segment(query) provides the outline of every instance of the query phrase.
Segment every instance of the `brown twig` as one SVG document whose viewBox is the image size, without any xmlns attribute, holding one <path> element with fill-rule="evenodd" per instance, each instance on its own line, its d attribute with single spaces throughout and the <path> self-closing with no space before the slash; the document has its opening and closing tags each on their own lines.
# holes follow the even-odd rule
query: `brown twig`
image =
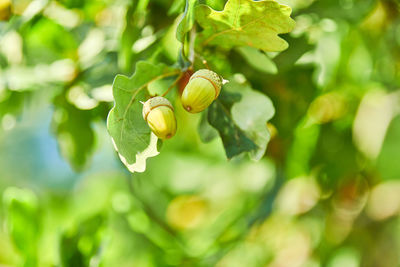
<svg viewBox="0 0 400 267">
<path fill-rule="evenodd" d="M 204 59 L 202 62 L 206 67 L 209 71 L 210 69 L 210 68 L 206 60 Z"/>
<path fill-rule="evenodd" d="M 168 88 L 161 96 L 164 97 L 168 94 L 171 89 L 174 88 L 181 78 L 182 78 L 183 74 L 184 73 L 180 73 L 178 77 L 175 80 Z"/>
</svg>

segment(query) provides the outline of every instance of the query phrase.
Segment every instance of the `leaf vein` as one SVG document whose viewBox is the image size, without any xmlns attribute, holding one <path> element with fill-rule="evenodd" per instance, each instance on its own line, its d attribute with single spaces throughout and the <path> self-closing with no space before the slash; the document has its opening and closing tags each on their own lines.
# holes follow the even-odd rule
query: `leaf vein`
<svg viewBox="0 0 400 267">
<path fill-rule="evenodd" d="M 244 28 L 248 27 L 248 26 L 258 22 L 261 20 L 266 18 L 269 14 L 270 13 L 261 16 L 241 26 L 238 26 L 239 21 L 238 23 L 239 18 L 238 14 L 240 9 L 240 3 L 241 1 L 239 0 L 239 7 L 235 15 L 234 27 L 232 27 L 227 29 L 213 34 L 204 41 L 203 41 L 202 45 L 205 46 L 213 40 L 220 35 L 233 31 L 242 32 Z M 274 32 L 278 32 L 277 30 L 270 26 L 266 25 L 263 25 L 266 27 L 270 29 Z M 281 34 L 288 32 L 286 31 L 283 31 L 278 33 Z"/>
</svg>

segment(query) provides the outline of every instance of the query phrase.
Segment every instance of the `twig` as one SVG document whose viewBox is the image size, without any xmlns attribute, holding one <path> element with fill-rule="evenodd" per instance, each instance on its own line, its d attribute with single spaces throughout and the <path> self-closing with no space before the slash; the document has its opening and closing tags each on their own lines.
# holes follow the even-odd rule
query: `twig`
<svg viewBox="0 0 400 267">
<path fill-rule="evenodd" d="M 168 88 L 161 96 L 164 97 L 168 94 L 171 89 L 176 86 L 176 85 L 179 81 L 183 75 L 183 73 L 180 73 L 180 74 L 175 80 Z"/>
<path fill-rule="evenodd" d="M 210 69 L 210 68 L 206 60 L 204 59 L 202 62 L 206 67 L 209 71 Z"/>
</svg>

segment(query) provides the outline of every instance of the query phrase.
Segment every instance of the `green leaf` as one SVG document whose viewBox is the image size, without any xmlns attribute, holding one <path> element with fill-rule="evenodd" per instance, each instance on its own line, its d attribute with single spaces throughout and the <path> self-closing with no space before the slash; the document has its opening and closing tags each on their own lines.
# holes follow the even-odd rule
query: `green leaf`
<svg viewBox="0 0 400 267">
<path fill-rule="evenodd" d="M 313 46 L 309 44 L 307 39 L 305 36 L 301 36 L 296 38 L 289 36 L 285 39 L 290 43 L 296 44 L 289 47 L 289 49 L 282 53 L 276 56 L 273 60 L 275 64 L 278 68 L 280 72 L 288 70 L 293 67 L 293 66 L 306 52 L 310 51 L 313 47 Z"/>
<path fill-rule="evenodd" d="M 257 49 L 250 47 L 241 47 L 237 49 L 250 66 L 259 71 L 266 73 L 272 74 L 276 74 L 278 71 L 277 67 L 273 61 L 264 53 L 260 51 Z"/>
<path fill-rule="evenodd" d="M 78 48 L 78 43 L 73 34 L 52 20 L 47 18 L 42 18 L 31 26 L 29 27 L 23 28 L 22 33 L 24 44 L 24 51 L 28 65 L 32 65 L 48 63 L 49 64 L 53 63 L 54 61 L 68 58 L 72 59 L 76 59 L 76 51 Z"/>
<path fill-rule="evenodd" d="M 12 240 L 14 244 L 24 257 L 26 266 L 36 266 L 37 254 L 37 248 L 39 236 L 40 235 L 39 210 L 38 200 L 35 194 L 31 190 L 25 189 L 21 189 L 13 187 L 8 187 L 3 194 L 3 202 L 7 212 L 6 220 L 7 224 L 6 224 Z"/>
<path fill-rule="evenodd" d="M 19 115 L 23 110 L 25 101 L 29 96 L 30 92 L 21 92 L 8 90 L 4 90 L 1 94 L 0 103 L 0 117 L 2 117 L 7 114 L 15 115 Z"/>
<path fill-rule="evenodd" d="M 382 179 L 386 180 L 395 179 L 400 179 L 400 172 L 398 155 L 399 151 L 400 143 L 400 116 L 396 116 L 392 121 L 387 131 L 385 139 L 380 153 L 377 160 L 377 168 L 381 175 Z"/>
<path fill-rule="evenodd" d="M 52 121 L 52 128 L 57 138 L 58 145 L 62 155 L 70 164 L 75 171 L 81 171 L 86 167 L 89 160 L 93 155 L 95 143 L 95 137 L 94 132 L 91 126 L 91 121 L 93 117 L 91 110 L 80 110 L 66 100 L 65 91 L 64 93 L 55 98 L 54 105 L 55 103 L 55 110 Z"/>
<path fill-rule="evenodd" d="M 201 4 L 205 4 L 213 8 L 214 9 L 219 10 L 223 9 L 224 6 L 226 2 L 226 0 L 201 0 L 200 2 Z"/>
<path fill-rule="evenodd" d="M 205 5 L 200 5 L 195 8 L 195 18 L 204 30 L 199 37 L 200 46 L 212 45 L 216 45 L 227 48 L 231 48 L 237 46 L 249 46 L 266 51 L 280 51 L 285 50 L 288 46 L 287 42 L 279 37 L 278 34 L 288 33 L 294 28 L 295 22 L 290 18 L 291 8 L 271 0 L 265 1 L 239 0 L 229 0 L 226 4 L 223 11 L 216 11 Z"/>
<path fill-rule="evenodd" d="M 168 16 L 169 16 L 173 15 L 178 14 L 184 9 L 185 5 L 185 0 L 174 0 L 168 11 Z"/>
<path fill-rule="evenodd" d="M 197 1 L 198 0 L 186 0 L 186 3 L 185 10 L 179 23 L 177 28 L 176 37 L 181 43 L 184 43 L 185 38 L 185 34 L 190 31 L 193 26 L 194 20 L 194 8 Z"/>
<path fill-rule="evenodd" d="M 350 24 L 355 25 L 364 19 L 371 11 L 375 7 L 376 9 L 376 1 L 372 0 L 357 1 L 351 4 L 338 5 L 338 2 L 335 0 L 327 0 L 323 1 L 313 1 L 311 5 L 307 9 L 308 14 L 319 14 L 320 17 L 332 19 L 337 20 L 347 20 Z"/>
<path fill-rule="evenodd" d="M 306 114 L 298 124 L 294 132 L 294 139 L 288 152 L 287 158 L 288 158 L 287 162 L 286 171 L 288 178 L 294 178 L 299 176 L 306 175 L 310 173 L 310 162 L 312 157 L 315 152 L 320 134 L 320 125 L 316 124 Z"/>
<path fill-rule="evenodd" d="M 242 86 L 241 90 L 242 96 L 241 101 L 234 104 L 231 109 L 232 117 L 236 123 L 257 146 L 257 149 L 250 152 L 251 159 L 260 160 L 265 153 L 267 145 L 270 139 L 270 134 L 267 128 L 267 122 L 274 116 L 275 110 L 271 100 L 263 94 L 254 90 L 249 86 L 240 85 Z"/>
<path fill-rule="evenodd" d="M 120 69 L 126 72 L 130 71 L 134 65 L 132 64 L 133 54 L 132 47 L 134 43 L 140 36 L 140 29 L 137 25 L 138 19 L 139 16 L 133 16 L 136 15 L 134 11 L 136 6 L 133 5 L 128 8 L 126 12 L 125 19 L 125 27 L 120 39 L 120 48 L 118 52 L 118 62 Z M 141 15 L 140 18 L 144 18 Z"/>
<path fill-rule="evenodd" d="M 142 116 L 142 104 L 139 102 L 146 100 L 145 88 L 153 81 L 166 77 L 177 75 L 179 70 L 171 68 L 163 64 L 154 64 L 142 61 L 136 64 L 136 71 L 133 76 L 129 78 L 122 75 L 117 75 L 113 84 L 113 94 L 115 103 L 108 116 L 107 123 L 107 127 L 113 141 L 115 148 L 119 154 L 121 160 L 131 172 L 143 172 L 146 167 L 146 158 L 158 155 L 157 146 L 157 137 L 151 133 L 150 129 Z"/>
<path fill-rule="evenodd" d="M 244 152 L 249 152 L 253 150 L 257 149 L 256 144 L 246 136 L 244 132 L 236 125 L 231 115 L 230 109 L 231 105 L 240 99 L 240 94 L 234 94 L 223 91 L 222 90 L 218 100 L 213 102 L 213 104 L 209 107 L 208 112 L 208 120 L 211 126 L 212 126 L 218 131 L 223 143 L 227 157 L 230 159 Z"/>
<path fill-rule="evenodd" d="M 101 253 L 100 247 L 102 240 L 102 231 L 104 226 L 105 220 L 104 216 L 100 214 L 97 214 L 83 221 L 79 222 L 79 226 L 72 226 L 61 234 L 59 246 L 60 254 L 61 266 L 90 266 L 90 261 L 97 253 Z"/>
<path fill-rule="evenodd" d="M 181 48 L 182 47 L 181 43 L 177 40 L 176 35 L 178 25 L 181 20 L 179 16 L 169 28 L 162 38 L 161 43 L 165 54 L 171 62 L 175 62 L 178 60 L 178 56 Z"/>
<path fill-rule="evenodd" d="M 227 157 L 231 158 L 247 151 L 253 160 L 260 160 L 265 153 L 267 145 L 270 139 L 270 135 L 267 127 L 267 123 L 273 116 L 275 112 L 272 102 L 268 97 L 261 93 L 252 89 L 249 85 L 239 83 L 234 80 L 223 86 L 219 99 L 210 106 L 208 113 L 208 123 L 200 120 L 199 131 L 202 141 L 211 141 L 215 134 L 209 129 L 210 125 L 216 129 L 221 137 L 224 145 Z"/>
<path fill-rule="evenodd" d="M 198 126 L 198 131 L 201 141 L 205 143 L 211 142 L 214 138 L 218 136 L 218 131 L 210 125 L 207 119 L 207 113 L 203 113 Z"/>
<path fill-rule="evenodd" d="M 118 56 L 118 62 L 119 66 L 123 71 L 128 73 L 132 71 L 134 66 L 132 62 L 135 62 L 135 56 L 132 49 L 133 44 L 140 38 L 142 29 L 146 20 L 147 8 L 149 0 L 141 0 L 139 1 L 133 1 L 129 6 L 126 11 L 125 18 L 125 26 L 121 36 L 119 53 Z"/>
</svg>

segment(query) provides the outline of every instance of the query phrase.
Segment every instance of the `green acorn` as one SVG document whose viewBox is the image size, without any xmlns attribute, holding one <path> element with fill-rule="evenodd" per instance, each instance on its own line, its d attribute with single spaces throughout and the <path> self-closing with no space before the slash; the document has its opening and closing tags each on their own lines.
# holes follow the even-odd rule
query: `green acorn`
<svg viewBox="0 0 400 267">
<path fill-rule="evenodd" d="M 148 99 L 144 104 L 142 112 L 144 120 L 148 123 L 149 127 L 156 136 L 161 139 L 168 139 L 174 136 L 176 132 L 176 120 L 173 107 L 169 101 L 166 98 L 159 96 Z"/>
<path fill-rule="evenodd" d="M 220 76 L 216 73 L 210 70 L 206 69 L 202 69 L 195 72 L 191 77 L 188 83 L 183 91 L 181 99 L 184 109 L 192 113 L 197 113 L 202 111 L 206 109 L 219 95 L 221 88 L 222 84 L 222 80 Z"/>
</svg>

